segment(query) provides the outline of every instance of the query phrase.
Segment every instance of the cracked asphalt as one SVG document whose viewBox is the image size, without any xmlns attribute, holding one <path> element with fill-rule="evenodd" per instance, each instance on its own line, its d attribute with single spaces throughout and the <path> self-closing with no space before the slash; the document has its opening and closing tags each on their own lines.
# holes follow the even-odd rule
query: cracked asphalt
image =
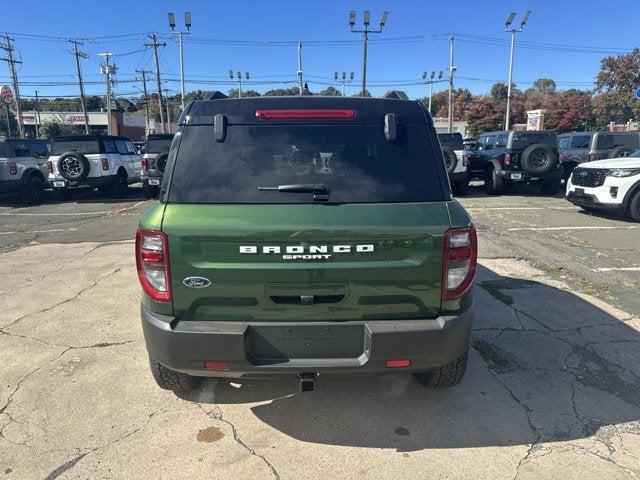
<svg viewBox="0 0 640 480">
<path fill-rule="evenodd" d="M 375 378 L 319 379 L 318 391 L 301 396 L 291 380 L 236 382 L 207 380 L 199 390 L 181 398 L 157 388 L 150 375 L 138 315 L 139 289 L 134 266 L 132 237 L 139 213 L 147 206 L 136 193 L 127 202 L 106 202 L 92 191 L 70 202 L 25 208 L 0 200 L 0 367 L 0 479 L 164 478 L 343 479 L 464 479 L 613 479 L 640 478 L 640 302 L 638 298 L 640 235 L 634 224 L 612 217 L 584 215 L 560 198 L 537 197 L 528 192 L 488 198 L 475 189 L 463 201 L 478 224 L 481 259 L 476 288 L 476 315 L 467 374 L 461 385 L 449 390 L 426 390 L 405 374 Z"/>
</svg>

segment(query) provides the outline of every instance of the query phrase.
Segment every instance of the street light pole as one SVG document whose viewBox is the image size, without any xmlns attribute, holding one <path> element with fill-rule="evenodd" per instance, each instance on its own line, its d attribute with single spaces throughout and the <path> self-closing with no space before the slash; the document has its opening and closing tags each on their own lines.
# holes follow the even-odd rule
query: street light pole
<svg viewBox="0 0 640 480">
<path fill-rule="evenodd" d="M 515 11 L 510 13 L 505 22 L 505 31 L 511 33 L 511 39 L 509 63 L 509 67 L 507 91 L 507 98 L 505 120 L 505 130 L 509 131 L 510 125 L 510 110 L 512 87 L 512 83 L 513 65 L 516 33 L 522 32 L 525 25 L 532 11 L 527 10 L 523 17 L 519 28 L 510 28 L 511 25 L 516 15 Z"/>
<path fill-rule="evenodd" d="M 349 21 L 350 31 L 354 33 L 362 33 L 364 42 L 363 55 L 362 78 L 362 87 L 361 96 L 364 97 L 366 93 L 366 83 L 367 61 L 368 37 L 369 33 L 381 33 L 387 21 L 388 15 L 387 11 L 383 12 L 378 29 L 374 30 L 369 29 L 371 15 L 369 10 L 364 11 L 363 23 L 364 29 L 355 30 L 354 28 L 356 21 L 356 12 L 352 9 L 349 13 Z"/>
<path fill-rule="evenodd" d="M 242 75 L 241 71 L 237 71 L 236 73 L 239 84 L 238 94 L 238 98 L 242 98 Z M 231 80 L 234 80 L 234 74 L 233 70 L 229 70 L 229 75 Z M 245 72 L 245 77 L 247 82 L 248 81 L 250 77 L 249 72 Z"/>
<path fill-rule="evenodd" d="M 347 71 L 342 71 L 341 82 L 342 87 L 341 91 L 343 98 L 346 94 L 346 83 L 351 83 L 354 79 L 354 72 L 350 72 L 350 75 L 348 79 L 347 75 Z M 334 79 L 337 83 L 339 79 L 339 74 L 336 70 L 336 72 L 334 72 Z"/>
<path fill-rule="evenodd" d="M 428 73 L 425 71 L 422 76 L 422 79 L 426 81 L 424 82 L 429 85 L 429 91 L 428 110 L 431 115 L 432 112 L 432 104 L 433 84 L 437 81 L 433 79 L 435 79 L 436 71 L 431 71 L 429 80 L 426 80 Z M 441 82 L 444 70 L 440 70 L 437 82 Z"/>
<path fill-rule="evenodd" d="M 173 12 L 169 12 L 168 17 L 169 25 L 172 31 L 172 34 L 177 34 L 179 41 L 179 56 L 180 68 L 181 90 L 181 109 L 185 110 L 185 89 L 184 66 L 183 37 L 183 35 L 190 33 L 191 23 L 191 12 L 184 12 L 184 20 L 187 31 L 175 31 L 176 24 L 175 21 L 175 16 Z"/>
<path fill-rule="evenodd" d="M 115 74 L 117 70 L 115 64 L 109 64 L 109 57 L 114 54 L 110 52 L 104 52 L 99 54 L 99 55 L 103 57 L 105 61 L 104 65 L 101 66 L 101 71 L 105 76 L 106 85 L 106 89 L 107 119 L 107 134 L 110 136 L 112 132 L 111 121 L 111 74 Z"/>
</svg>

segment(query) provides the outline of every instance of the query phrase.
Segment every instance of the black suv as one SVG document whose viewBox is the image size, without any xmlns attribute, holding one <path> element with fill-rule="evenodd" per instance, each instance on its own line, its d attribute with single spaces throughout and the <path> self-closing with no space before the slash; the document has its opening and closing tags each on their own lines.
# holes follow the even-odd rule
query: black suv
<svg viewBox="0 0 640 480">
<path fill-rule="evenodd" d="M 488 194 L 495 195 L 502 193 L 505 183 L 518 184 L 525 183 L 538 184 L 544 194 L 553 195 L 560 189 L 563 172 L 559 156 L 557 135 L 556 131 L 497 131 L 485 133 L 479 136 L 475 150 L 467 152 L 470 174 L 470 178 L 479 178 L 485 180 L 485 189 Z"/>
</svg>

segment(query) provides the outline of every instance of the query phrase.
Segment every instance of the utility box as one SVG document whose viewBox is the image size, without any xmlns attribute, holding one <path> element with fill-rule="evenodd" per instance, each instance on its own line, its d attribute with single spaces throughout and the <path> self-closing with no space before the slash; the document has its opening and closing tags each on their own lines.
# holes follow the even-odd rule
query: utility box
<svg viewBox="0 0 640 480">
<path fill-rule="evenodd" d="M 544 119 L 545 109 L 538 109 L 536 110 L 527 111 L 527 125 L 526 129 L 529 131 L 537 131 L 544 130 Z"/>
</svg>

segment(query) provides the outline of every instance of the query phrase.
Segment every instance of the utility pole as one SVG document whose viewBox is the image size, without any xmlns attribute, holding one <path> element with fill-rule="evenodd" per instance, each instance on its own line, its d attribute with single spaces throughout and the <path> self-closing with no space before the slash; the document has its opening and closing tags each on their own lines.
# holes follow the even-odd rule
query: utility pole
<svg viewBox="0 0 640 480">
<path fill-rule="evenodd" d="M 140 74 L 142 79 L 143 87 L 144 100 L 146 125 L 146 135 L 149 135 L 150 131 L 149 107 L 149 101 L 147 92 L 146 75 L 148 72 L 143 69 L 141 70 L 136 70 L 136 72 Z"/>
<path fill-rule="evenodd" d="M 162 91 L 160 73 L 158 53 L 157 51 L 158 47 L 167 45 L 164 43 L 159 43 L 155 34 L 149 35 L 147 36 L 151 39 L 151 43 L 145 44 L 144 47 L 151 47 L 154 49 L 154 53 L 156 72 L 157 88 L 159 107 L 160 117 L 160 121 L 162 125 L 163 129 L 163 133 L 167 133 L 167 132 L 164 120 L 163 105 Z"/>
<path fill-rule="evenodd" d="M 85 97 L 84 92 L 80 63 L 80 57 L 85 59 L 88 57 L 87 54 L 78 50 L 78 45 L 83 45 L 83 43 L 75 40 L 69 40 L 69 42 L 73 44 L 73 49 L 72 53 L 74 54 L 76 61 L 77 72 L 80 92 L 81 104 L 85 128 L 85 133 L 88 134 L 90 133 L 88 117 L 86 109 Z"/>
<path fill-rule="evenodd" d="M 298 67 L 297 74 L 299 81 L 299 95 L 303 95 L 304 84 L 303 81 L 302 57 L 302 43 L 300 42 L 299 41 L 297 49 L 297 53 Z"/>
<path fill-rule="evenodd" d="M 453 33 L 449 38 L 450 48 L 449 77 L 448 105 L 448 133 L 452 133 L 453 129 L 453 98 L 454 74 L 457 68 L 454 64 L 454 49 L 455 37 Z"/>
<path fill-rule="evenodd" d="M 343 97 L 345 96 L 346 90 L 345 88 L 346 84 L 352 82 L 354 79 L 354 72 L 350 72 L 350 75 L 348 80 L 347 77 L 347 72 L 342 70 L 341 81 L 342 88 L 341 92 Z M 338 72 L 334 72 L 334 80 L 338 82 L 339 76 Z"/>
<path fill-rule="evenodd" d="M 39 138 L 39 128 L 41 119 L 40 117 L 39 96 L 38 97 L 39 91 L 35 89 L 35 128 L 36 138 Z"/>
<path fill-rule="evenodd" d="M 101 67 L 101 73 L 105 74 L 106 90 L 107 116 L 107 134 L 110 135 L 112 134 L 111 118 L 111 74 L 115 74 L 117 70 L 115 64 L 109 64 L 109 57 L 114 54 L 110 52 L 103 52 L 98 55 L 104 58 L 105 62 Z"/>
<path fill-rule="evenodd" d="M 185 26 L 187 30 L 186 32 L 181 31 L 175 32 L 176 23 L 175 22 L 175 16 L 173 12 L 169 12 L 168 15 L 169 25 L 172 31 L 172 34 L 177 34 L 179 38 L 179 57 L 180 67 L 181 89 L 181 109 L 185 110 L 185 90 L 184 67 L 183 44 L 183 35 L 190 33 L 191 23 L 191 12 L 185 12 L 184 15 Z"/>
<path fill-rule="evenodd" d="M 23 62 L 14 59 L 13 52 L 14 49 L 11 43 L 14 39 L 6 33 L 3 36 L 6 44 L 0 44 L 0 48 L 7 52 L 7 58 L 0 58 L 0 60 L 5 61 L 8 63 L 12 80 L 16 107 L 15 106 L 18 131 L 18 138 L 24 138 L 24 132 L 23 121 L 21 113 L 20 97 L 18 79 L 15 65 Z"/>
<path fill-rule="evenodd" d="M 171 118 L 170 107 L 169 94 L 168 89 L 165 89 L 165 102 L 168 130 L 169 131 L 164 133 L 171 133 Z"/>
<path fill-rule="evenodd" d="M 511 40 L 509 64 L 508 82 L 507 91 L 507 99 L 505 121 L 505 130 L 509 131 L 510 125 L 510 106 L 511 100 L 512 80 L 513 64 L 515 44 L 515 37 L 517 32 L 522 32 L 525 25 L 532 11 L 527 10 L 523 17 L 519 29 L 511 28 L 510 27 L 516 15 L 515 11 L 510 13 L 505 22 L 505 31 L 511 33 Z"/>
<path fill-rule="evenodd" d="M 429 93 L 428 110 L 431 115 L 432 113 L 432 104 L 433 84 L 437 82 L 443 82 L 442 78 L 443 76 L 444 70 L 439 71 L 438 80 L 435 80 L 436 71 L 431 71 L 429 80 L 427 80 L 427 71 L 423 72 L 422 79 L 426 82 L 424 83 L 429 85 Z"/>
<path fill-rule="evenodd" d="M 239 81 L 238 98 L 242 98 L 242 72 L 238 71 L 236 72 L 238 81 Z M 231 80 L 234 80 L 234 74 L 233 70 L 229 70 L 229 75 Z M 245 72 L 245 76 L 247 81 L 248 81 L 250 77 L 249 72 Z"/>
<path fill-rule="evenodd" d="M 356 21 L 356 12 L 352 9 L 349 14 L 349 24 L 351 32 L 356 33 L 362 33 L 364 42 L 363 57 L 362 80 L 362 87 L 361 96 L 364 97 L 366 93 L 366 79 L 367 59 L 368 37 L 369 33 L 381 33 L 387 21 L 388 15 L 387 11 L 383 12 L 378 29 L 374 30 L 369 29 L 371 15 L 369 10 L 364 11 L 363 24 L 365 29 L 355 30 L 354 28 Z"/>
</svg>

